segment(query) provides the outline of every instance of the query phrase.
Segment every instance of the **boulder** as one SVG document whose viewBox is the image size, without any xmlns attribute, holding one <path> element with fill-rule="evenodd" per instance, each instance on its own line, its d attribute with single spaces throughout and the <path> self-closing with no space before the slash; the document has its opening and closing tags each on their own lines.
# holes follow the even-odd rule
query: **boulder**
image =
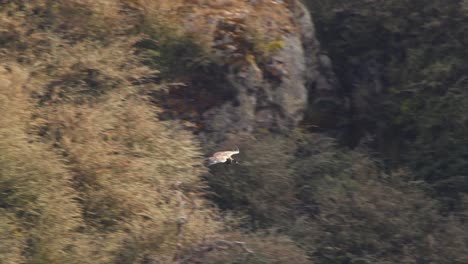
<svg viewBox="0 0 468 264">
<path fill-rule="evenodd" d="M 201 114 L 202 132 L 209 136 L 209 141 L 224 141 L 227 134 L 249 133 L 258 129 L 265 129 L 278 132 L 285 132 L 297 126 L 304 117 L 304 113 L 309 106 L 309 96 L 336 96 L 338 87 L 330 59 L 321 51 L 320 44 L 315 35 L 315 28 L 308 10 L 298 1 L 281 1 L 260 0 L 243 2 L 230 2 L 229 10 L 211 5 L 202 10 L 198 9 L 191 17 L 190 23 L 195 24 L 194 19 L 207 18 L 203 28 L 205 44 L 210 43 L 210 54 L 225 74 L 222 82 L 206 84 L 212 92 L 228 91 L 232 96 L 223 102 L 204 109 Z"/>
</svg>

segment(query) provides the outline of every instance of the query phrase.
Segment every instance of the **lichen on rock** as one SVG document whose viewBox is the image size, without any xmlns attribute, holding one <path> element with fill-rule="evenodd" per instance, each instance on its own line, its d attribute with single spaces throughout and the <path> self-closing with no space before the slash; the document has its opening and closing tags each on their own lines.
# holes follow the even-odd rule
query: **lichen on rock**
<svg viewBox="0 0 468 264">
<path fill-rule="evenodd" d="M 319 91 L 325 91 L 331 95 L 336 93 L 336 82 L 331 66 L 322 55 L 319 43 L 315 36 L 315 29 L 308 10 L 298 1 L 278 1 L 266 0 L 246 1 L 198 1 L 178 7 L 178 11 L 187 15 L 177 17 L 186 34 L 192 36 L 194 41 L 203 48 L 214 63 L 223 77 L 214 82 L 194 81 L 198 87 L 190 87 L 186 89 L 196 89 L 200 87 L 216 93 L 228 92 L 223 103 L 205 107 L 200 113 L 203 131 L 210 134 L 210 140 L 216 133 L 216 138 L 221 141 L 225 138 L 226 134 L 244 132 L 249 133 L 258 129 L 265 129 L 277 131 L 286 131 L 297 126 L 303 118 L 309 103 L 308 95 L 314 95 Z M 198 98 L 192 104 L 201 104 L 204 98 Z M 183 13 L 188 9 L 190 13 Z"/>
<path fill-rule="evenodd" d="M 244 7 L 243 12 L 227 12 L 233 18 L 225 17 L 220 19 L 214 32 L 217 37 L 214 41 L 213 49 L 218 58 L 227 66 L 226 84 L 236 91 L 238 105 L 234 106 L 228 101 L 224 107 L 216 109 L 210 109 L 205 115 L 215 131 L 221 130 L 235 132 L 239 130 L 248 132 L 260 127 L 264 128 L 281 130 L 293 127 L 300 121 L 307 103 L 307 91 L 305 85 L 306 68 L 304 59 L 305 55 L 302 46 L 301 38 L 291 11 L 285 3 L 268 1 L 257 1 Z M 211 123 L 212 118 L 219 115 L 218 120 L 228 116 L 233 117 L 227 122 Z"/>
</svg>

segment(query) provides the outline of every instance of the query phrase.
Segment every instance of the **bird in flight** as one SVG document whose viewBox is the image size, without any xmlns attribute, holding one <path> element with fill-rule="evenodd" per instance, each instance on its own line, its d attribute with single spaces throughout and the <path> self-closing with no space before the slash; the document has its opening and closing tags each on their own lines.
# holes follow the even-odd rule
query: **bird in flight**
<svg viewBox="0 0 468 264">
<path fill-rule="evenodd" d="M 211 157 L 207 158 L 207 166 L 210 166 L 219 163 L 225 163 L 228 161 L 237 163 L 237 162 L 232 156 L 240 153 L 239 148 L 236 147 L 236 150 L 232 151 L 222 151 L 214 153 Z"/>
</svg>

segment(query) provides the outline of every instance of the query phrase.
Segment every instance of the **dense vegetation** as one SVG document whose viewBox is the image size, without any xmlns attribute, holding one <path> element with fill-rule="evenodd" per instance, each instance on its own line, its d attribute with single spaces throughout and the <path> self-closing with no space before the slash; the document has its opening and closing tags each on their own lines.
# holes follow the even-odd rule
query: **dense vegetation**
<svg viewBox="0 0 468 264">
<path fill-rule="evenodd" d="M 145 57 L 138 56 L 138 43 L 152 34 L 162 34 L 171 16 L 157 18 L 161 11 L 155 3 L 143 1 L 8 1 L 0 6 L 0 42 L 2 54 L 0 73 L 0 207 L 0 263 L 155 263 L 226 262 L 236 257 L 246 264 L 276 261 L 284 263 L 294 257 L 297 263 L 306 263 L 306 257 L 301 249 L 286 237 L 263 233 L 242 235 L 223 222 L 235 222 L 235 219 L 222 221 L 216 209 L 203 196 L 203 183 L 199 176 L 204 173 L 202 156 L 197 139 L 183 129 L 183 124 L 177 121 L 159 121 L 157 115 L 162 109 L 152 103 L 149 95 L 167 89 L 164 85 L 155 83 L 161 63 L 144 66 Z M 278 247 L 289 251 L 287 259 L 278 252 Z"/>
<path fill-rule="evenodd" d="M 454 1 L 450 2 L 435 0 L 409 1 L 402 0 L 388 1 L 348 1 L 333 0 L 329 1 L 307 1 L 314 16 L 318 33 L 323 45 L 330 54 L 343 89 L 342 94 L 350 98 L 352 106 L 342 128 L 348 135 L 346 141 L 352 146 L 365 135 L 372 135 L 374 148 L 382 154 L 390 167 L 410 167 L 415 180 L 421 180 L 432 188 L 433 194 L 445 201 L 448 210 L 457 210 L 461 200 L 468 191 L 468 119 L 467 112 L 468 101 L 467 54 L 468 7 L 466 1 Z"/>
<path fill-rule="evenodd" d="M 217 164 L 208 170 L 203 165 L 203 153 L 199 139 L 187 130 L 193 125 L 173 117 L 163 119 L 161 113 L 175 107 L 179 111 L 191 111 L 191 107 L 159 98 L 175 88 L 174 82 L 222 81 L 216 74 L 204 78 L 206 70 L 221 72 L 223 63 L 210 54 L 210 42 L 195 33 L 207 25 L 194 23 L 189 30 L 177 21 L 187 10 L 184 1 L 106 0 L 1 1 L 0 10 L 0 235 L 0 263 L 390 263 L 468 263 L 467 235 L 468 133 L 466 116 L 467 94 L 464 61 L 467 57 L 465 29 L 468 13 L 461 2 L 425 1 L 308 1 L 316 22 L 322 44 L 330 54 L 343 87 L 342 95 L 352 97 L 352 114 L 337 117 L 352 136 L 335 139 L 299 128 L 285 135 L 258 130 L 251 136 L 237 139 L 242 150 L 238 165 Z M 258 40 L 245 44 L 250 53 L 266 56 L 271 49 Z M 367 143 L 356 143 L 366 132 L 375 139 Z M 227 100 L 219 90 L 210 100 Z M 376 82 L 381 84 L 381 90 L 374 93 Z M 377 75 L 365 71 L 378 68 Z"/>
</svg>

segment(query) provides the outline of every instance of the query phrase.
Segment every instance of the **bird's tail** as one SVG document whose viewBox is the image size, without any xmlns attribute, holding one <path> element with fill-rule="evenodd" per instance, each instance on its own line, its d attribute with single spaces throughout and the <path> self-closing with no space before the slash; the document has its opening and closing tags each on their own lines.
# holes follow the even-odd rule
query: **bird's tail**
<svg viewBox="0 0 468 264">
<path fill-rule="evenodd" d="M 235 149 L 234 152 L 235 150 L 238 154 L 240 152 L 239 148 L 235 145 Z"/>
</svg>

